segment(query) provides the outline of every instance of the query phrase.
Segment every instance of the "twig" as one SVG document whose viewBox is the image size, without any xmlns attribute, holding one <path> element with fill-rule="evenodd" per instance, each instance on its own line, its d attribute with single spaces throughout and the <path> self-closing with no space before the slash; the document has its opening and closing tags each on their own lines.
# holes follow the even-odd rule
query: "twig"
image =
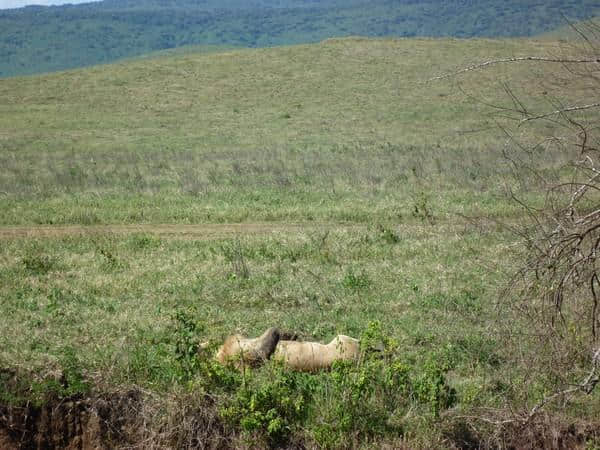
<svg viewBox="0 0 600 450">
<path fill-rule="evenodd" d="M 481 415 L 477 416 L 471 416 L 467 415 L 455 416 L 458 418 L 473 419 L 485 422 L 493 425 L 500 426 L 518 422 L 522 424 L 527 424 L 548 404 L 557 398 L 572 394 L 581 391 L 589 395 L 600 381 L 597 371 L 600 365 L 600 347 L 595 352 L 592 359 L 593 363 L 593 367 L 587 377 L 579 384 L 567 389 L 555 393 L 544 398 L 541 402 L 536 405 L 525 415 L 521 415 L 513 412 L 513 418 L 507 419 L 495 420 Z"/>
<path fill-rule="evenodd" d="M 530 61 L 539 62 L 558 63 L 579 64 L 600 63 L 600 58 L 584 59 L 576 59 L 556 58 L 529 56 L 525 57 L 515 57 L 502 59 L 492 60 L 477 64 L 472 65 L 457 71 L 428 79 L 426 82 L 434 81 L 453 77 L 460 74 L 488 67 L 494 65 L 504 63 L 521 62 Z"/>
<path fill-rule="evenodd" d="M 579 106 L 575 106 L 561 109 L 544 114 L 535 116 L 531 116 L 521 120 L 519 123 L 519 125 L 532 120 L 536 120 L 546 118 L 555 115 L 564 114 L 562 113 L 577 111 L 585 110 L 593 108 L 597 108 L 600 107 L 600 103 L 596 103 L 592 104 Z"/>
</svg>

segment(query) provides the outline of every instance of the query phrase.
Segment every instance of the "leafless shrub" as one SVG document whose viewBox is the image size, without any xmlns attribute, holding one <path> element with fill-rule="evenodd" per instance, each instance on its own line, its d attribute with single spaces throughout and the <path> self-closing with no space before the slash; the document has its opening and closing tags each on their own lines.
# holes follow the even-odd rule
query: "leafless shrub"
<svg viewBox="0 0 600 450">
<path fill-rule="evenodd" d="M 571 27 L 581 38 L 579 47 L 569 46 L 560 57 L 524 59 L 538 64 L 549 64 L 543 92 L 550 93 L 542 109 L 529 107 L 524 100 L 518 99 L 506 85 L 506 91 L 512 103 L 512 108 L 502 108 L 505 117 L 513 121 L 513 128 L 503 128 L 509 138 L 504 151 L 505 158 L 513 168 L 514 179 L 524 186 L 536 184 L 544 194 L 543 201 L 537 204 L 514 190 L 515 183 L 508 189 L 510 197 L 524 209 L 528 222 L 512 228 L 523 240 L 523 264 L 505 293 L 505 299 L 529 324 L 530 334 L 537 337 L 545 352 L 538 352 L 543 366 L 551 369 L 548 373 L 555 384 L 571 387 L 559 390 L 564 394 L 578 391 L 591 392 L 597 383 L 599 306 L 600 281 L 598 270 L 600 242 L 600 136 L 598 127 L 600 90 L 600 27 L 593 22 Z M 544 148 L 554 147 L 555 153 L 564 155 L 566 163 L 552 169 L 544 165 Z M 554 73 L 561 79 L 561 92 L 568 92 L 563 80 L 568 79 L 571 86 L 568 103 L 552 93 L 551 89 L 555 84 Z M 528 126 L 535 130 L 526 130 L 536 143 L 524 143 L 517 137 Z M 581 371 L 589 374 L 577 382 L 572 377 L 581 376 Z M 589 373 L 584 368 L 591 368 Z"/>
<path fill-rule="evenodd" d="M 493 112 L 493 117 L 507 139 L 502 154 L 508 165 L 506 191 L 513 201 L 522 207 L 526 220 L 504 224 L 520 238 L 519 258 L 523 262 L 504 291 L 500 301 L 507 339 L 514 361 L 528 370 L 512 399 L 506 399 L 506 408 L 477 414 L 478 422 L 492 424 L 501 435 L 509 428 L 535 425 L 548 405 L 559 403 L 564 407 L 577 394 L 592 392 L 600 380 L 600 266 L 600 25 L 594 21 L 570 26 L 578 41 L 564 41 L 557 55 L 530 55 L 485 61 L 433 79 L 459 77 L 468 72 L 487 70 L 501 64 L 527 64 L 539 79 L 539 91 L 525 97 L 505 81 L 501 83 L 507 99 L 504 105 L 487 104 Z"/>
</svg>

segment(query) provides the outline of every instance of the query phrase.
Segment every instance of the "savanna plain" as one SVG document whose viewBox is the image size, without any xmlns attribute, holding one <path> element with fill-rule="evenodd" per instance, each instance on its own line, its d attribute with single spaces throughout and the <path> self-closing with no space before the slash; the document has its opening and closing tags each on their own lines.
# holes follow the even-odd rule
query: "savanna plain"
<svg viewBox="0 0 600 450">
<path fill-rule="evenodd" d="M 515 169 L 506 153 L 516 142 L 542 142 L 557 131 L 547 124 L 530 123 L 508 134 L 509 121 L 497 106 L 514 107 L 516 98 L 541 111 L 557 97 L 566 104 L 586 98 L 587 80 L 574 81 L 564 66 L 527 62 L 497 65 L 433 80 L 477 63 L 507 57 L 556 55 L 571 51 L 570 42 L 553 36 L 541 39 L 331 39 L 317 44 L 258 49 L 176 53 L 65 72 L 0 80 L 0 443 L 31 448 L 81 444 L 149 448 L 503 448 L 527 446 L 598 448 L 598 392 L 549 405 L 531 422 L 505 425 L 489 418 L 494 411 L 528 411 L 554 391 L 554 380 L 538 367 L 526 323 L 514 318 L 505 289 L 520 262 L 522 243 L 510 228 L 527 216 L 509 192 L 533 205 L 542 204 L 545 194 L 525 166 Z M 218 365 L 213 358 L 216 347 L 232 332 L 254 337 L 273 325 L 294 332 L 302 339 L 326 342 L 339 333 L 360 338 L 365 352 L 358 362 L 336 364 L 331 371 L 314 374 L 292 372 L 274 362 L 243 372 Z M 567 161 L 553 146 L 538 146 L 533 155 L 538 173 L 551 173 Z"/>
</svg>

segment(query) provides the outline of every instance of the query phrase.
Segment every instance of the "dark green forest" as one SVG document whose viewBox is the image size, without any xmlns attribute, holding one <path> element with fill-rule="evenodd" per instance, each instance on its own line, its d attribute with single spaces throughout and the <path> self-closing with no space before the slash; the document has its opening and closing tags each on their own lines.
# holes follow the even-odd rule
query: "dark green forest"
<svg viewBox="0 0 600 450">
<path fill-rule="evenodd" d="M 377 37 L 453 36 L 461 38 L 476 37 L 532 36 L 565 24 L 566 20 L 580 20 L 598 15 L 600 8 L 597 0 L 397 0 L 329 0 L 106 0 L 94 3 L 48 7 L 36 6 L 0 11 L 0 73 L 2 77 L 59 70 L 107 62 L 160 50 L 192 45 L 258 47 L 315 42 L 331 37 L 354 35 Z"/>
</svg>

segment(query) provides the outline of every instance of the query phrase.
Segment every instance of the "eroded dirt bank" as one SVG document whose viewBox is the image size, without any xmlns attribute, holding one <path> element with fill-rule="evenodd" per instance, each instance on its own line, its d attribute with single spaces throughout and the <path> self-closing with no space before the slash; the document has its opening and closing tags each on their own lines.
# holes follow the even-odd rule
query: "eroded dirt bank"
<svg viewBox="0 0 600 450">
<path fill-rule="evenodd" d="M 68 388 L 65 378 L 59 374 L 55 377 L 39 379 L 32 375 L 15 370 L 0 368 L 0 450 L 24 449 L 47 450 L 59 449 L 76 450 L 99 450 L 121 448 L 159 449 L 174 448 L 226 449 L 236 447 L 234 431 L 225 425 L 219 416 L 217 406 L 210 397 L 185 395 L 162 398 L 136 388 L 105 392 L 80 393 L 66 396 L 53 393 L 51 383 L 58 390 Z M 40 396 L 33 392 L 39 383 L 46 383 L 45 393 Z"/>
<path fill-rule="evenodd" d="M 137 430 L 139 419 L 136 413 L 141 407 L 141 395 L 136 390 L 121 394 L 86 398 L 76 396 L 71 398 L 51 400 L 40 406 L 32 405 L 18 406 L 0 406 L 0 449 L 108 449 L 116 446 L 135 445 L 138 435 Z"/>
<path fill-rule="evenodd" d="M 32 405 L 18 406 L 0 406 L 0 450 L 24 449 L 47 450 L 99 450 L 121 448 L 160 449 L 223 449 L 264 448 L 259 444 L 248 445 L 248 441 L 235 434 L 222 423 L 213 405 L 180 408 L 165 421 L 156 423 L 155 411 L 144 404 L 143 394 L 136 390 L 116 394 L 49 400 L 41 406 Z M 528 424 L 512 424 L 494 433 L 491 429 L 487 429 L 488 436 L 479 435 L 462 423 L 451 420 L 444 426 L 450 426 L 447 430 L 444 448 L 453 449 L 513 449 L 540 448 L 561 450 L 591 448 L 587 445 L 598 437 L 598 427 L 581 424 L 565 424 L 548 417 L 542 416 Z M 291 440 L 283 448 L 298 449 L 317 448 L 299 440 Z M 395 444 L 381 442 L 381 448 L 413 448 L 404 441 L 394 440 Z"/>
</svg>

